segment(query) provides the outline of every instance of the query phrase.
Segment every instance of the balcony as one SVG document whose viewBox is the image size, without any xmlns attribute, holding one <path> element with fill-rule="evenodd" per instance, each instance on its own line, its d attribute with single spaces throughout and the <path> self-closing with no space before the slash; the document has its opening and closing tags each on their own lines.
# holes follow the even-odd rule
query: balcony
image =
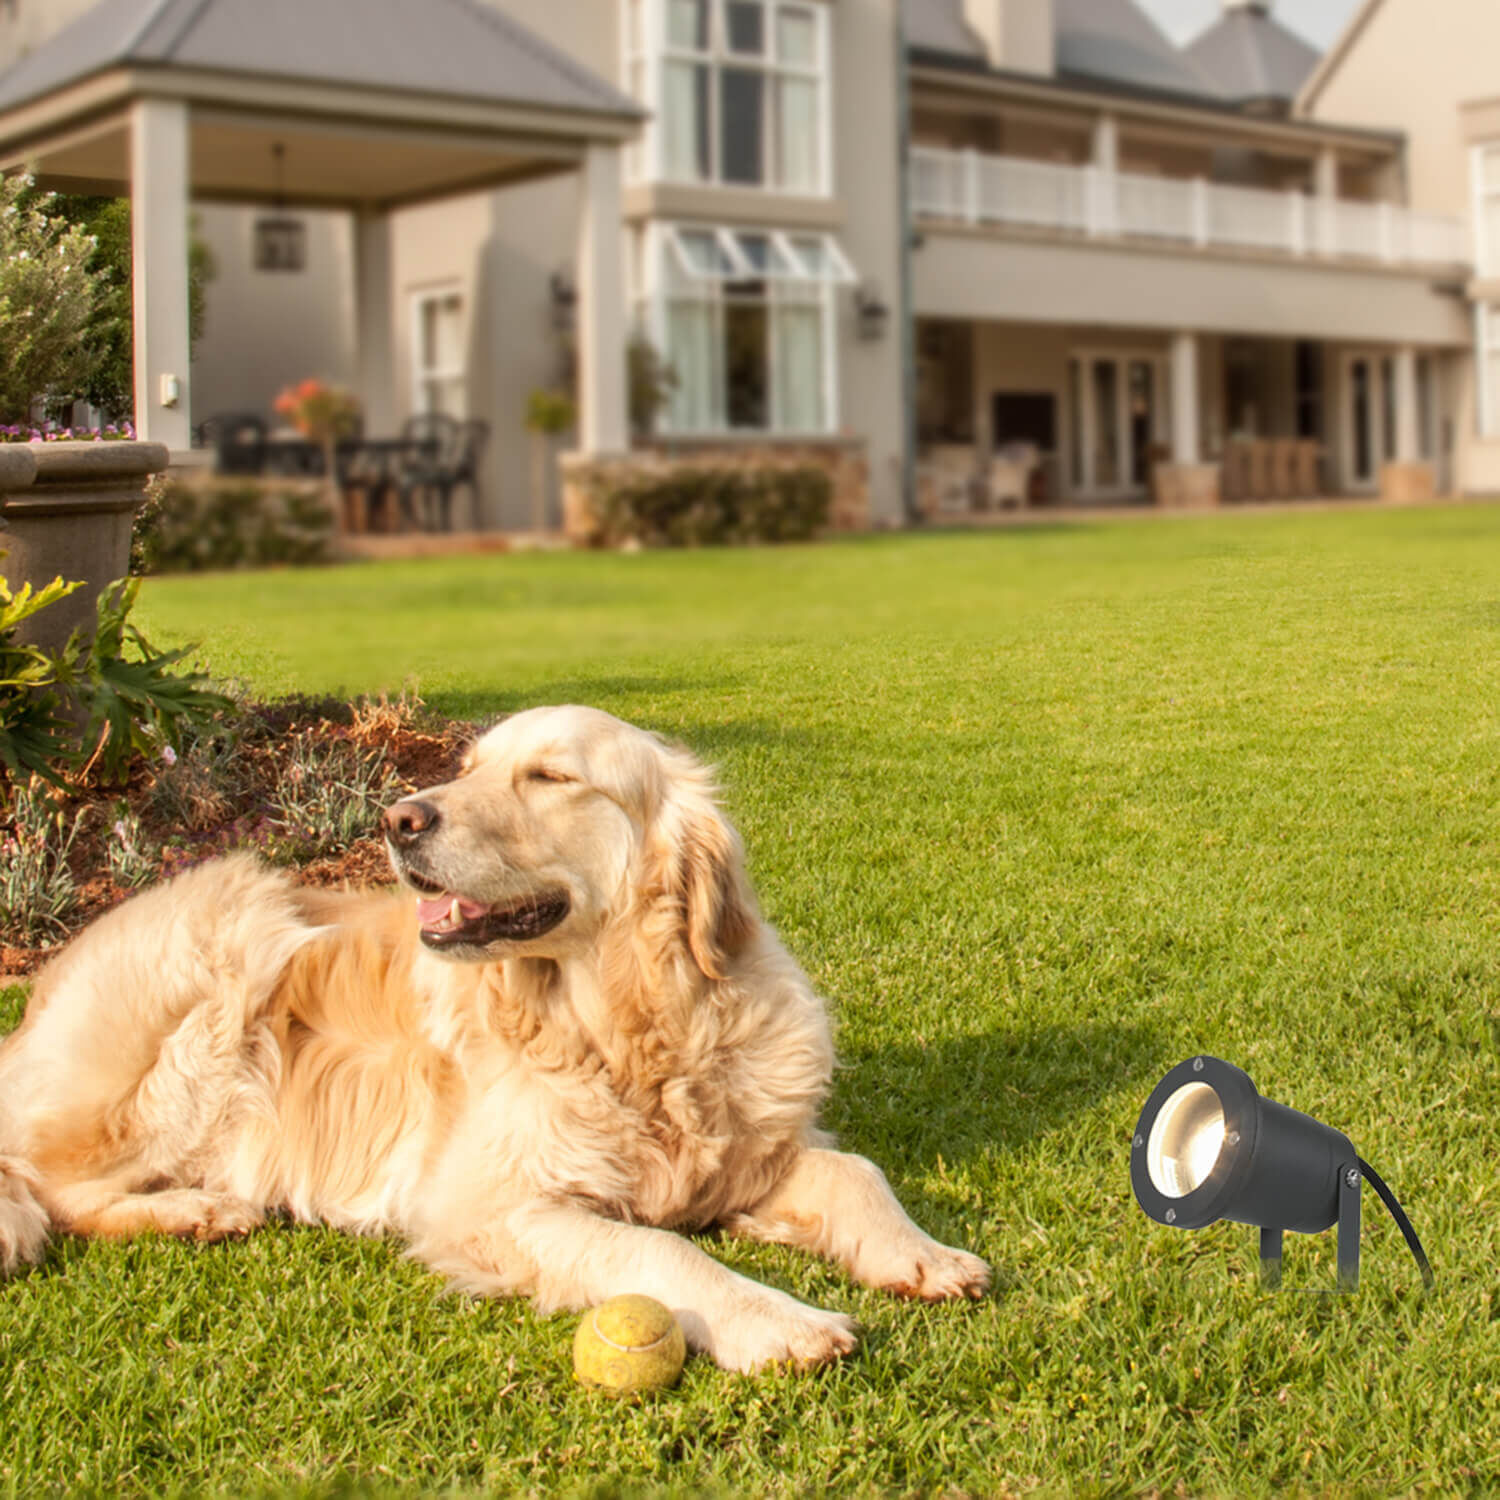
<svg viewBox="0 0 1500 1500">
<path fill-rule="evenodd" d="M 1089 165 L 1058 164 L 973 151 L 913 147 L 910 159 L 912 212 L 917 221 L 1017 228 L 1098 239 L 1152 242 L 1193 249 L 1250 251 L 1303 259 L 1339 259 L 1393 267 L 1450 268 L 1470 265 L 1472 257 L 1467 225 L 1458 220 L 1416 213 L 1396 204 L 1315 198 L 1299 191 L 1276 191 L 1224 185 L 1207 181 L 1115 172 Z"/>
</svg>

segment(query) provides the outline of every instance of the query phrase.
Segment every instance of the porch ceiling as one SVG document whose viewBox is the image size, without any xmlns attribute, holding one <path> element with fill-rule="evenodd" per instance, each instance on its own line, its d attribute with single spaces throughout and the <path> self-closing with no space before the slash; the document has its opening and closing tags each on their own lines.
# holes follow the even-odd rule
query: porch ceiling
<svg viewBox="0 0 1500 1500">
<path fill-rule="evenodd" d="M 500 133 L 484 136 L 445 130 L 333 121 L 288 115 L 277 118 L 194 106 L 190 113 L 191 196 L 200 201 L 267 203 L 278 197 L 290 205 L 336 208 L 391 208 L 577 167 L 582 146 Z M 43 187 L 64 192 L 123 195 L 130 192 L 130 124 L 128 114 L 111 114 L 79 130 L 61 132 L 31 149 L 14 148 L 0 156 L 0 167 L 33 167 Z M 281 189 L 277 192 L 273 149 L 282 146 Z"/>
</svg>

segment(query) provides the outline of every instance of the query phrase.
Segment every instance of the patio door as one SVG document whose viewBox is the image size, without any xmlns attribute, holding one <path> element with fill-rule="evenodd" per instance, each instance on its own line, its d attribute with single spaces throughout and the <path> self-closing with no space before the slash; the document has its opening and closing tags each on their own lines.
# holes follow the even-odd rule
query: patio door
<svg viewBox="0 0 1500 1500">
<path fill-rule="evenodd" d="M 1343 361 L 1342 438 L 1342 486 L 1349 491 L 1374 490 L 1378 485 L 1381 465 L 1395 455 L 1395 370 L 1392 356 L 1367 353 L 1348 353 Z"/>
<path fill-rule="evenodd" d="M 1070 459 L 1069 488 L 1074 498 L 1086 500 L 1124 499 L 1144 493 L 1149 485 L 1153 448 L 1166 442 L 1168 417 L 1167 358 L 1154 352 L 1080 351 L 1070 359 L 1069 390 Z"/>
</svg>

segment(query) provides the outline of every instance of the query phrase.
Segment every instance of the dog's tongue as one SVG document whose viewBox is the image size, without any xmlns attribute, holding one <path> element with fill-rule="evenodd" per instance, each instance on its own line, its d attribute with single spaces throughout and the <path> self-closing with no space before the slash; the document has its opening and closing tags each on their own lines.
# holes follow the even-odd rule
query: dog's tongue
<svg viewBox="0 0 1500 1500">
<path fill-rule="evenodd" d="M 471 921 L 487 913 L 490 909 L 488 905 L 447 893 L 438 897 L 417 899 L 417 912 L 419 923 L 424 927 L 438 926 L 446 922 L 455 903 L 463 922 Z"/>
</svg>

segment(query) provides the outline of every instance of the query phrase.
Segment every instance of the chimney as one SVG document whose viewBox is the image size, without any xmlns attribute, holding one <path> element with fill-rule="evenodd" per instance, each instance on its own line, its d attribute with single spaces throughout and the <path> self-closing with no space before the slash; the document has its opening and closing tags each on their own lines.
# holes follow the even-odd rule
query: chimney
<svg viewBox="0 0 1500 1500">
<path fill-rule="evenodd" d="M 1054 72 L 1054 25 L 1052 0 L 962 0 L 964 19 L 983 44 L 990 66 L 998 69 L 1051 76 Z"/>
</svg>

